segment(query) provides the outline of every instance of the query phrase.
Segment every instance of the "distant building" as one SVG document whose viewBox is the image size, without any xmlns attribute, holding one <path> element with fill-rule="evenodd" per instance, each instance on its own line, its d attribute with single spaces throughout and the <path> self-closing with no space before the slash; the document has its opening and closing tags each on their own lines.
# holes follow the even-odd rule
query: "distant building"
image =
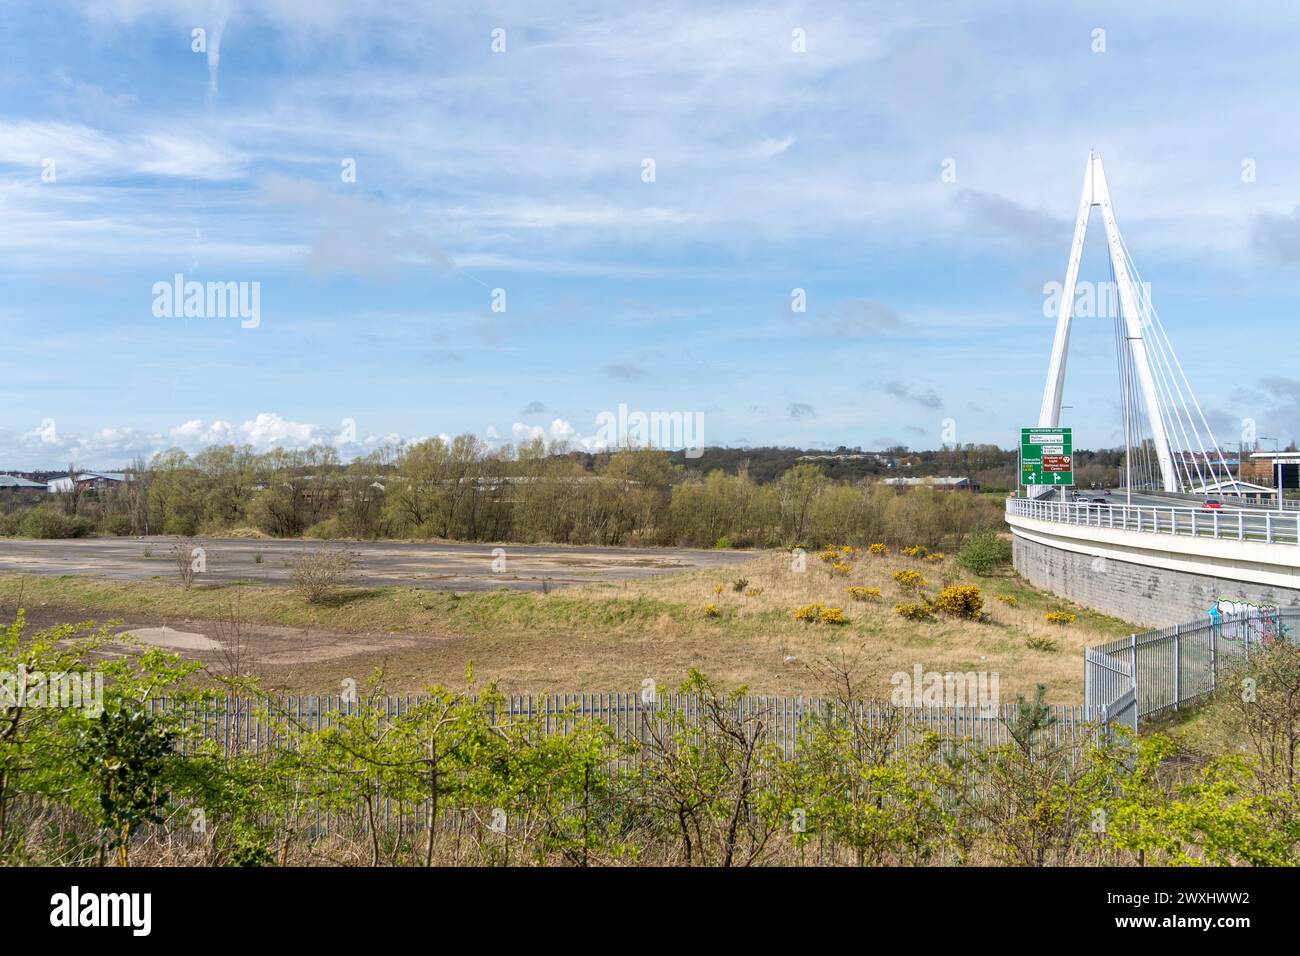
<svg viewBox="0 0 1300 956">
<path fill-rule="evenodd" d="M 900 490 L 916 487 L 929 487 L 943 491 L 964 491 L 975 492 L 979 491 L 979 484 L 966 476 L 929 476 L 921 477 L 887 478 L 882 483 Z"/>
<path fill-rule="evenodd" d="M 1282 451 L 1280 452 L 1254 452 L 1242 459 L 1239 478 L 1276 489 L 1280 477 L 1283 489 L 1295 489 L 1300 487 L 1300 451 Z"/>
<path fill-rule="evenodd" d="M 1191 493 L 1199 495 L 1229 495 L 1238 496 L 1252 501 L 1268 499 L 1276 494 L 1274 488 L 1232 478 L 1211 482 L 1192 488 Z"/>
<path fill-rule="evenodd" d="M 34 481 L 18 476 L 4 474 L 0 474 L 0 490 L 7 489 L 35 489 L 46 490 L 46 484 L 41 482 Z"/>
<path fill-rule="evenodd" d="M 108 472 L 80 472 L 75 477 L 75 484 L 78 491 L 83 492 L 90 490 L 97 490 L 108 485 L 118 484 L 126 481 L 127 477 L 124 473 Z M 74 477 L 69 475 L 54 479 L 45 483 L 46 490 L 51 493 L 67 492 L 73 489 Z"/>
</svg>

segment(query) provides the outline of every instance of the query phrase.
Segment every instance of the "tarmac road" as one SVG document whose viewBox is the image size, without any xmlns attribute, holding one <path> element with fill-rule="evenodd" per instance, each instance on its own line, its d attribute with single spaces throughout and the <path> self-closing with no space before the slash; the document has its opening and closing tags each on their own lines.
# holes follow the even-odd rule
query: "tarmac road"
<svg viewBox="0 0 1300 956">
<path fill-rule="evenodd" d="M 751 560 L 758 552 L 687 549 L 625 548 L 449 543 L 325 542 L 290 540 L 150 536 L 49 540 L 0 538 L 0 573 L 12 574 L 97 576 L 121 580 L 178 579 L 172 547 L 203 548 L 207 571 L 195 576 L 198 581 L 252 581 L 271 584 L 287 584 L 292 559 L 304 551 L 323 548 L 351 551 L 356 558 L 354 583 L 363 586 L 402 585 L 438 590 L 473 591 L 504 589 L 536 590 L 600 582 L 612 582 L 690 570 L 732 566 Z"/>
</svg>

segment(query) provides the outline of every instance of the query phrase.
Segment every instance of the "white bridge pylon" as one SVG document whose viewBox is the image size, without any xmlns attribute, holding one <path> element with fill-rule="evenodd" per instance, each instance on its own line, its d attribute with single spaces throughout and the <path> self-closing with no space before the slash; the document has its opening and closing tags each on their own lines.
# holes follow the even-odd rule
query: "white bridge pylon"
<svg viewBox="0 0 1300 956">
<path fill-rule="evenodd" d="M 1117 335 L 1124 402 L 1126 442 L 1130 455 L 1137 444 L 1137 420 L 1143 411 L 1150 430 L 1150 447 L 1142 440 L 1143 452 L 1154 457 L 1162 490 L 1168 492 L 1207 490 L 1211 483 L 1231 476 L 1147 294 L 1140 284 L 1117 225 L 1100 156 L 1090 150 L 1065 281 L 1060 297 L 1055 336 L 1038 423 L 1040 427 L 1059 427 L 1076 287 L 1092 207 L 1100 207 L 1123 325 L 1122 342 Z M 1206 434 L 1204 440 L 1195 420 L 1198 416 Z M 1156 467 L 1150 468 L 1152 483 L 1156 480 Z M 1174 451 L 1174 444 L 1185 450 Z"/>
</svg>

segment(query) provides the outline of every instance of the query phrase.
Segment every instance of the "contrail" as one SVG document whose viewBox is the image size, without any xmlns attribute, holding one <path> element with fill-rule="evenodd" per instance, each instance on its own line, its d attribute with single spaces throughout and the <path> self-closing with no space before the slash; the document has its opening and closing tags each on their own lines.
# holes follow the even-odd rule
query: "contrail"
<svg viewBox="0 0 1300 956">
<path fill-rule="evenodd" d="M 219 78 L 220 50 L 221 40 L 228 14 L 228 8 L 226 3 L 218 3 L 214 12 L 214 21 L 208 32 L 207 53 L 209 80 L 207 98 L 210 104 L 218 95 Z"/>
</svg>

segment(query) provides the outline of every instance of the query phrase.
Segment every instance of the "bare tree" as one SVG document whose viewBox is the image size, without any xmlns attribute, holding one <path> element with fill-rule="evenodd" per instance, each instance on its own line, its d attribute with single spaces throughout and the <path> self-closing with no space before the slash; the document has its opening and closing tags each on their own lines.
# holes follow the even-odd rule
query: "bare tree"
<svg viewBox="0 0 1300 956">
<path fill-rule="evenodd" d="M 197 560 L 196 549 L 188 543 L 178 542 L 172 546 L 170 554 L 175 563 L 180 580 L 184 588 L 188 591 L 192 586 L 197 568 L 195 566 Z"/>
<path fill-rule="evenodd" d="M 348 551 L 323 549 L 302 552 L 293 562 L 291 568 L 291 579 L 293 588 L 313 603 L 323 602 L 334 590 L 347 585 L 355 565 L 353 554 Z"/>
<path fill-rule="evenodd" d="M 67 475 L 68 488 L 60 490 L 59 494 L 60 500 L 66 514 L 70 516 L 76 516 L 81 497 L 81 492 L 77 478 L 77 471 L 74 463 L 69 463 Z"/>
<path fill-rule="evenodd" d="M 213 638 L 219 646 L 216 652 L 216 661 L 214 667 L 209 669 L 215 678 L 232 692 L 237 693 L 255 691 L 259 672 L 259 661 L 251 641 L 252 629 L 239 604 L 237 597 L 228 602 L 224 614 L 214 622 Z"/>
</svg>

